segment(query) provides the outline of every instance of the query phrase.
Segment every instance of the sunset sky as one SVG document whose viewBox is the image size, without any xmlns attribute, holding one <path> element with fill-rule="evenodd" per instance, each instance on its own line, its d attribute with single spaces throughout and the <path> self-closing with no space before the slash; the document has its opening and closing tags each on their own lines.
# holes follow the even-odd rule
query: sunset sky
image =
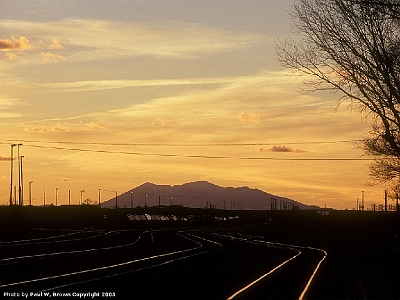
<svg viewBox="0 0 400 300">
<path fill-rule="evenodd" d="M 81 190 L 85 190 L 84 197 L 97 200 L 98 189 L 102 189 L 102 199 L 112 198 L 117 190 L 120 194 L 146 182 L 173 185 L 194 181 L 206 180 L 224 187 L 248 186 L 305 203 L 342 209 L 353 209 L 364 190 L 367 209 L 373 203 L 382 204 L 385 186 L 367 186 L 369 160 L 339 160 L 365 158 L 353 143 L 371 130 L 369 124 L 346 102 L 336 110 L 335 101 L 340 96 L 327 93 L 308 94 L 301 91 L 302 79 L 283 69 L 276 60 L 275 42 L 294 35 L 289 14 L 291 0 L 112 0 L 31 0 L 2 0 L 0 4 L 0 205 L 9 203 L 11 143 L 21 143 L 20 152 L 23 157 L 25 204 L 28 200 L 28 182 L 32 180 L 33 204 L 42 205 L 44 188 L 47 203 L 55 202 L 55 190 L 58 189 L 59 203 L 67 204 L 67 190 L 71 190 L 73 203 L 78 203 Z"/>
</svg>

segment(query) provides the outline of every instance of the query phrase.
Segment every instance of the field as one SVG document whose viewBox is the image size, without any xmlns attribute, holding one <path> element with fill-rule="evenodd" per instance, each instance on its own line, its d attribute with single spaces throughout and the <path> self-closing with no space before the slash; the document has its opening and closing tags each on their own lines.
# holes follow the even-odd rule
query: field
<svg viewBox="0 0 400 300">
<path fill-rule="evenodd" d="M 105 209 L 89 206 L 66 206 L 62 207 L 0 207 L 1 227 L 0 234 L 0 291 L 2 297 L 11 299 L 26 298 L 102 298 L 133 299 L 353 299 L 400 299 L 400 271 L 399 214 L 392 212 L 330 211 L 330 215 L 323 215 L 315 211 L 232 211 L 205 209 L 191 209 L 177 206 L 127 209 Z"/>
</svg>

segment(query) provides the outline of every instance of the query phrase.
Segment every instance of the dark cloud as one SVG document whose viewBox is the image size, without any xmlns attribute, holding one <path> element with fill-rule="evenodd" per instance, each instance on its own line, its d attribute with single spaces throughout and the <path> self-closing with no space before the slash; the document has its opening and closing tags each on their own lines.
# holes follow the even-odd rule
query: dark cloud
<svg viewBox="0 0 400 300">
<path fill-rule="evenodd" d="M 260 148 L 259 151 L 262 152 L 270 152 L 287 153 L 303 153 L 307 152 L 303 150 L 294 149 L 290 147 L 284 146 L 272 146 L 272 147 L 268 149 L 264 148 Z"/>
<path fill-rule="evenodd" d="M 11 158 L 9 157 L 4 157 L 0 156 L 0 162 L 7 161 L 11 161 Z M 14 161 L 16 158 L 13 158 Z"/>
</svg>

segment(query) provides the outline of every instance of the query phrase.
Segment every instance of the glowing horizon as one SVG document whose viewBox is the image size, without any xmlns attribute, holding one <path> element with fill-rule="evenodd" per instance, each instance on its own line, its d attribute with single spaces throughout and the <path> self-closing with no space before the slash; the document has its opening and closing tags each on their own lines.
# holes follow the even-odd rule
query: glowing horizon
<svg viewBox="0 0 400 300">
<path fill-rule="evenodd" d="M 0 204 L 8 204 L 10 181 L 10 144 L 22 142 L 25 204 L 28 198 L 28 182 L 32 181 L 34 204 L 41 205 L 43 188 L 48 192 L 49 204 L 57 187 L 61 203 L 70 189 L 77 201 L 83 189 L 86 196 L 96 200 L 98 189 L 125 192 L 145 182 L 173 185 L 204 180 L 223 186 L 246 186 L 312 205 L 353 209 L 364 190 L 366 205 L 382 203 L 385 186 L 368 186 L 368 161 L 361 160 L 363 153 L 351 142 L 361 139 L 371 128 L 358 112 L 345 104 L 336 109 L 335 102 L 338 96 L 327 93 L 308 94 L 301 92 L 302 79 L 291 75 L 275 61 L 274 42 L 291 34 L 289 11 L 291 1 L 271 0 L 234 1 L 219 3 L 191 0 L 186 2 L 170 1 L 156 6 L 142 2 L 74 1 L 60 5 L 41 0 L 30 3 L 6 0 L 0 15 L 0 60 L 2 64 L 0 88 Z"/>
</svg>

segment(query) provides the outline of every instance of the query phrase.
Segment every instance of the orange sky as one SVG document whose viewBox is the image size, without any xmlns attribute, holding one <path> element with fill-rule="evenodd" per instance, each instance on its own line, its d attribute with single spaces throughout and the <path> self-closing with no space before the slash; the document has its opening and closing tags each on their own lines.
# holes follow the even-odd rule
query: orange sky
<svg viewBox="0 0 400 300">
<path fill-rule="evenodd" d="M 44 188 L 48 203 L 55 202 L 55 190 L 58 189 L 59 203 L 66 203 L 69 189 L 74 203 L 78 203 L 81 190 L 85 190 L 85 197 L 96 200 L 98 188 L 103 190 L 102 198 L 114 197 L 114 191 L 122 193 L 145 182 L 174 185 L 192 181 L 205 180 L 223 186 L 249 186 L 305 203 L 344 209 L 353 209 L 364 190 L 367 209 L 373 203 L 382 204 L 385 186 L 367 186 L 369 161 L 344 159 L 359 159 L 364 154 L 351 142 L 362 138 L 369 130 L 369 125 L 350 105 L 344 104 L 336 110 L 335 101 L 339 96 L 324 93 L 306 94 L 301 92 L 302 78 L 292 76 L 275 61 L 274 42 L 291 35 L 289 11 L 291 1 L 274 0 L 252 1 L 123 1 L 67 1 L 63 2 L 4 0 L 0 6 L 0 77 L 0 204 L 8 204 L 10 183 L 10 144 L 20 142 L 23 156 L 25 199 L 28 200 L 28 182 L 32 180 L 33 200 L 36 205 L 42 204 Z"/>
</svg>

